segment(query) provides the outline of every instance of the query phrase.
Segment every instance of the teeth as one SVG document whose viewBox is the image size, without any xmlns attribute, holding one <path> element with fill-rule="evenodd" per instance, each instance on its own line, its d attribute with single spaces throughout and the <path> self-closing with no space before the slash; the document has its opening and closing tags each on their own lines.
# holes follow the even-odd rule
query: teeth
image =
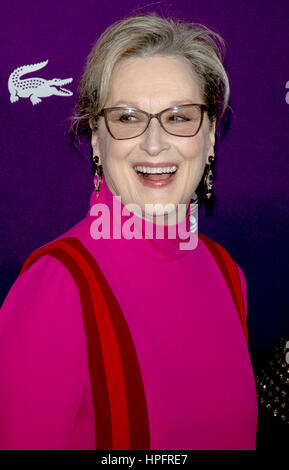
<svg viewBox="0 0 289 470">
<path fill-rule="evenodd" d="M 139 172 L 146 173 L 160 174 L 165 173 L 172 173 L 176 171 L 177 169 L 177 167 L 176 166 L 166 167 L 151 167 L 138 166 L 134 167 L 134 169 Z"/>
</svg>

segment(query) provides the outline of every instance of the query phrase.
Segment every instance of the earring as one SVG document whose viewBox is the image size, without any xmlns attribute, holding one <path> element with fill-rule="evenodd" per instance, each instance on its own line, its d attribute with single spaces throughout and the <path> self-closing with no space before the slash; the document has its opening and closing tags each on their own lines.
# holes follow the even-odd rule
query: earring
<svg viewBox="0 0 289 470">
<path fill-rule="evenodd" d="M 102 165 L 99 162 L 99 157 L 97 156 L 93 156 L 93 160 L 96 166 L 96 169 L 94 177 L 94 183 L 97 197 L 98 199 L 99 195 L 102 179 L 103 171 Z"/>
<path fill-rule="evenodd" d="M 215 178 L 212 167 L 214 163 L 215 157 L 216 156 L 209 156 L 209 162 L 207 170 L 204 178 L 205 194 L 205 195 L 208 200 L 212 196 L 213 192 L 213 184 L 215 180 Z"/>
</svg>

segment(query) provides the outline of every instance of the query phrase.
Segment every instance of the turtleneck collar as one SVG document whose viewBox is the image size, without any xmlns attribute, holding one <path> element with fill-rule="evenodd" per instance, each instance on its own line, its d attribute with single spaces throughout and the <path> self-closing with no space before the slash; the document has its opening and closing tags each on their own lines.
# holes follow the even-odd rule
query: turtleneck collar
<svg viewBox="0 0 289 470">
<path fill-rule="evenodd" d="M 186 255 L 196 248 L 197 244 L 197 235 L 190 232 L 190 205 L 187 211 L 185 218 L 176 224 L 172 225 L 164 225 L 148 221 L 128 210 L 122 202 L 120 196 L 115 196 L 109 188 L 103 175 L 98 199 L 94 190 L 91 196 L 90 203 L 90 208 L 87 214 L 92 220 L 90 227 L 90 235 L 95 242 L 98 238 L 111 239 L 117 241 L 114 245 L 121 250 L 126 246 L 140 251 L 145 255 L 154 258 L 164 260 L 174 259 Z"/>
</svg>

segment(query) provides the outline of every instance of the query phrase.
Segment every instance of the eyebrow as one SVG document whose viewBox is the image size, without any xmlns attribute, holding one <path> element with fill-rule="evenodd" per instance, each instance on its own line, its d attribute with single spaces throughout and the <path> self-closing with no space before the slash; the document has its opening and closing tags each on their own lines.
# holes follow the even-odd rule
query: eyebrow
<svg viewBox="0 0 289 470">
<path fill-rule="evenodd" d="M 139 108 L 139 105 L 136 103 L 131 101 L 119 100 L 114 104 L 110 106 L 112 107 L 117 106 L 119 105 L 127 107 L 130 107 Z M 174 100 L 170 102 L 167 106 L 167 107 L 171 107 L 175 105 L 188 104 L 192 104 L 192 99 L 184 99 L 180 100 Z"/>
</svg>

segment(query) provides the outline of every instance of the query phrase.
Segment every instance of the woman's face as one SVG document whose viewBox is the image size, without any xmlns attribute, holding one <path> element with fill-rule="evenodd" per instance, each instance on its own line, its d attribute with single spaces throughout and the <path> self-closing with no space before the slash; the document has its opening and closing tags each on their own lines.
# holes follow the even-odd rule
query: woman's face
<svg viewBox="0 0 289 470">
<path fill-rule="evenodd" d="M 98 129 L 93 132 L 91 141 L 94 153 L 99 156 L 103 167 L 103 172 L 108 186 L 114 195 L 121 195 L 121 202 L 125 205 L 130 203 L 139 204 L 143 215 L 151 221 L 160 211 L 145 211 L 145 204 L 161 204 L 162 208 L 169 203 L 173 204 L 176 211 L 177 204 L 184 204 L 188 205 L 199 183 L 209 156 L 214 154 L 215 132 L 215 122 L 211 129 L 206 111 L 202 125 L 198 133 L 192 137 L 181 137 L 168 134 L 160 125 L 157 119 L 152 119 L 146 132 L 135 138 L 124 140 L 116 140 L 109 134 L 102 116 L 98 122 Z M 189 65 L 181 58 L 173 56 L 155 56 L 149 57 L 123 59 L 114 66 L 112 75 L 109 96 L 104 108 L 117 106 L 132 107 L 151 113 L 156 113 L 175 105 L 194 103 L 204 103 L 199 88 L 196 78 Z M 144 178 L 138 175 L 134 168 L 139 163 L 159 165 L 164 163 L 168 166 L 176 165 L 178 169 L 171 182 L 164 186 L 151 187 L 143 182 Z"/>
</svg>

